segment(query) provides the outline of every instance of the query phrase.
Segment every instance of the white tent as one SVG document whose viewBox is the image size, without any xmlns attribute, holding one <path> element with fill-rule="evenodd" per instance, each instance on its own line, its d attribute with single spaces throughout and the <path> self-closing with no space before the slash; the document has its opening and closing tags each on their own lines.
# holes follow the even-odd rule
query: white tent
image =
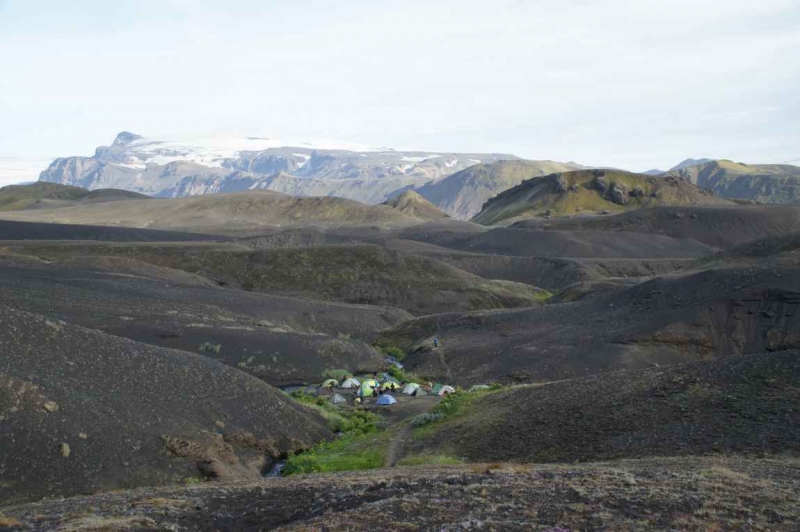
<svg viewBox="0 0 800 532">
<path fill-rule="evenodd" d="M 346 389 L 358 388 L 361 384 L 359 380 L 355 378 L 349 378 L 341 384 L 341 388 Z"/>
<path fill-rule="evenodd" d="M 402 393 L 408 395 L 413 395 L 415 392 L 420 386 L 419 384 L 413 383 L 409 383 L 403 388 Z"/>
<path fill-rule="evenodd" d="M 334 404 L 338 404 L 345 403 L 347 402 L 346 398 L 341 395 L 337 393 L 335 393 L 331 398 L 331 402 Z"/>
<path fill-rule="evenodd" d="M 441 387 L 438 391 L 438 395 L 442 396 L 446 394 L 453 393 L 456 391 L 453 387 L 445 385 Z"/>
</svg>

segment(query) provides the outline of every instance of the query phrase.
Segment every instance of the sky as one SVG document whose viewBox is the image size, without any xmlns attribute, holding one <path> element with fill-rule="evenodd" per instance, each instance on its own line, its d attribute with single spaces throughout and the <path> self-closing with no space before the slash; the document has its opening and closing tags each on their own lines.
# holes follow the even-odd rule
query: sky
<svg viewBox="0 0 800 532">
<path fill-rule="evenodd" d="M 0 0 L 0 175 L 22 181 L 21 166 L 40 167 L 56 156 L 91 155 L 97 145 L 109 145 L 118 131 L 127 130 L 153 138 L 245 135 L 316 139 L 322 138 L 423 151 L 502 152 L 532 159 L 548 159 L 638 170 L 671 167 L 687 157 L 727 158 L 752 163 L 800 161 L 800 0 L 451 0 L 284 0 L 139 0 L 132 2 L 37 0 Z"/>
</svg>

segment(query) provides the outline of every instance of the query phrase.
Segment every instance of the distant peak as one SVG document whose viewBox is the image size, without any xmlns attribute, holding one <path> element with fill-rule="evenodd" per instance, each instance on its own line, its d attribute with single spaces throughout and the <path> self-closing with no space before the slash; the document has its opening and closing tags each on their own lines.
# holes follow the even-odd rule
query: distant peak
<svg viewBox="0 0 800 532">
<path fill-rule="evenodd" d="M 117 147 L 121 147 L 126 145 L 136 140 L 143 138 L 142 136 L 134 134 L 127 131 L 123 131 L 118 133 L 112 145 L 112 146 Z"/>
<path fill-rule="evenodd" d="M 678 170 L 689 167 L 701 165 L 712 161 L 712 159 L 704 158 L 695 159 L 689 158 L 684 160 L 669 170 Z"/>
</svg>

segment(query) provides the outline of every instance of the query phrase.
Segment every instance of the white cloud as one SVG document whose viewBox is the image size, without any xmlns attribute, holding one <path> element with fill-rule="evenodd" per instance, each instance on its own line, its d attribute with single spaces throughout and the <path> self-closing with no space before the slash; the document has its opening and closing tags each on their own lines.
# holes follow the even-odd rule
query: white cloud
<svg viewBox="0 0 800 532">
<path fill-rule="evenodd" d="M 147 1 L 110 5 L 99 1 L 78 11 L 56 1 L 47 10 L 19 0 L 8 3 L 0 21 L 0 62 L 8 73 L 0 87 L 0 155 L 89 154 L 97 144 L 109 142 L 123 128 L 153 137 L 244 134 L 304 138 L 334 138 L 367 144 L 439 151 L 491 151 L 640 169 L 670 165 L 687 156 L 723 156 L 752 161 L 782 161 L 794 156 L 800 137 L 800 111 L 796 88 L 800 79 L 800 13 L 794 0 L 611 1 L 432 0 L 324 2 L 320 0 L 206 2 L 199 0 Z"/>
</svg>

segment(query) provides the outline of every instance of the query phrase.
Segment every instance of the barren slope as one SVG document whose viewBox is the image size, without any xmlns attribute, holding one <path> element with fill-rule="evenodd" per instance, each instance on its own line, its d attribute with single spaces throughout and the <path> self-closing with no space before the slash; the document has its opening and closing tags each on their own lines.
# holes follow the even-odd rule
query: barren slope
<svg viewBox="0 0 800 532">
<path fill-rule="evenodd" d="M 110 204 L 96 204 L 49 210 L 37 210 L 3 214 L 3 218 L 24 221 L 134 227 L 179 230 L 220 234 L 240 234 L 257 233 L 265 228 L 289 224 L 317 223 L 324 224 L 373 224 L 400 225 L 414 223 L 415 219 L 387 206 L 371 206 L 340 198 L 295 198 L 274 192 L 264 191 L 251 191 L 242 193 L 214 195 L 172 199 L 135 200 Z"/>
<path fill-rule="evenodd" d="M 266 457 L 306 446 L 329 435 L 323 418 L 293 403 L 280 392 L 256 378 L 202 356 L 150 346 L 3 306 L 0 310 L 0 473 L 0 502 L 6 504 L 42 498 L 142 486 L 173 484 L 187 477 L 211 476 L 223 479 L 259 478 Z"/>
</svg>

